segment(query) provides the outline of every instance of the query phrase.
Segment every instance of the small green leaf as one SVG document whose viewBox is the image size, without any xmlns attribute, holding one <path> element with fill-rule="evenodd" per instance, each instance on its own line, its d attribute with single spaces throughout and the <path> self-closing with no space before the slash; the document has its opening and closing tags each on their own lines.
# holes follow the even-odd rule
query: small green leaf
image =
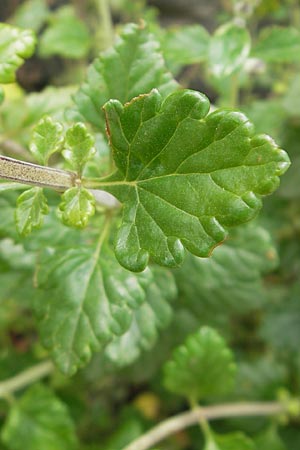
<svg viewBox="0 0 300 450">
<path fill-rule="evenodd" d="M 257 57 L 267 62 L 287 62 L 294 63 L 300 60 L 300 33 L 297 29 L 290 27 L 282 27 L 275 26 L 263 29 L 258 41 L 254 47 L 252 52 L 253 56 Z"/>
<path fill-rule="evenodd" d="M 219 78 L 229 76 L 242 67 L 248 57 L 251 46 L 251 41 L 249 33 L 244 27 L 231 23 L 227 23 L 216 30 L 210 41 L 209 54 L 209 68 L 214 75 Z"/>
<path fill-rule="evenodd" d="M 116 241 L 116 255 L 120 263 L 130 270 L 141 271 L 147 266 L 150 255 L 157 264 L 172 267 L 180 265 L 184 257 L 184 247 L 197 256 L 207 257 L 217 245 L 225 239 L 227 227 L 247 222 L 256 216 L 262 205 L 261 196 L 271 193 L 278 187 L 280 175 L 287 171 L 289 160 L 285 152 L 279 149 L 270 137 L 263 135 L 254 135 L 252 125 L 242 113 L 219 109 L 206 117 L 209 107 L 209 100 L 202 94 L 189 90 L 181 90 L 169 96 L 163 103 L 160 94 L 156 91 L 139 97 L 123 107 L 118 101 L 112 100 L 105 105 L 110 142 L 118 171 L 98 184 L 99 188 L 111 192 L 124 206 L 123 219 Z"/>
<path fill-rule="evenodd" d="M 0 53 L 0 83 L 11 83 L 15 81 L 15 71 L 24 63 L 24 59 L 28 58 L 33 54 L 35 46 L 35 34 L 30 30 L 22 30 L 0 22 L 0 40 L 1 44 Z"/>
<path fill-rule="evenodd" d="M 152 280 L 152 273 L 148 270 L 142 274 L 136 275 L 122 268 L 116 260 L 112 252 L 108 247 L 99 245 L 96 249 L 86 245 L 77 245 L 75 249 L 69 248 L 46 251 L 42 256 L 38 280 L 39 285 L 42 289 L 36 303 L 36 309 L 39 319 L 39 325 L 43 345 L 50 350 L 55 362 L 63 373 L 71 375 L 75 373 L 78 368 L 86 364 L 90 359 L 93 351 L 99 351 L 113 338 L 126 332 L 130 325 L 133 315 L 133 310 L 137 308 L 145 301 L 146 293 L 146 288 Z"/>
<path fill-rule="evenodd" d="M 172 65 L 179 64 L 180 66 L 198 63 L 206 60 L 208 55 L 209 41 L 210 37 L 205 28 L 199 25 L 192 25 L 168 30 L 164 36 L 162 42 L 162 50 L 167 63 Z"/>
<path fill-rule="evenodd" d="M 164 382 L 167 389 L 175 393 L 197 401 L 206 397 L 223 395 L 229 392 L 233 387 L 235 379 L 236 367 L 232 353 L 221 336 L 214 330 L 208 327 L 204 327 L 196 333 L 188 337 L 184 345 L 177 348 L 174 352 L 171 360 L 166 363 L 164 367 Z"/>
<path fill-rule="evenodd" d="M 62 196 L 62 201 L 59 206 L 60 214 L 62 221 L 65 225 L 77 228 L 84 228 L 88 223 L 89 218 L 94 215 L 95 211 L 95 199 L 93 195 L 87 190 L 81 187 L 73 187 L 64 192 Z"/>
<path fill-rule="evenodd" d="M 25 191 L 18 197 L 17 202 L 17 206 L 15 214 L 16 224 L 18 232 L 22 235 L 25 236 L 31 233 L 32 229 L 41 227 L 43 223 L 44 215 L 48 214 L 48 209 L 47 200 L 43 193 L 43 188 L 35 187 Z"/>
<path fill-rule="evenodd" d="M 32 29 L 37 33 L 46 20 L 50 12 L 47 6 L 46 0 L 27 0 L 27 1 L 19 5 L 13 17 L 9 20 L 12 25 L 25 29 Z"/>
<path fill-rule="evenodd" d="M 177 83 L 173 80 L 171 75 L 166 68 L 160 50 L 159 44 L 143 25 L 141 26 L 130 24 L 125 26 L 118 41 L 114 47 L 103 53 L 99 56 L 89 68 L 87 78 L 73 98 L 81 115 L 88 121 L 103 132 L 105 129 L 105 122 L 104 115 L 101 109 L 106 102 L 110 99 L 117 99 L 124 103 L 141 94 L 149 92 L 151 89 L 156 88 L 165 96 L 174 91 L 177 87 Z"/>
<path fill-rule="evenodd" d="M 162 269 L 153 269 L 154 279 L 147 289 L 145 302 L 139 308 L 134 311 L 133 320 L 127 332 L 120 337 L 116 337 L 108 346 L 105 352 L 109 359 L 113 361 L 118 366 L 123 366 L 128 365 L 138 358 L 141 352 L 152 348 L 157 340 L 159 331 L 168 325 L 172 316 L 172 310 L 168 302 L 176 296 L 176 286 L 172 274 Z"/>
<path fill-rule="evenodd" d="M 88 53 L 91 44 L 91 40 L 88 29 L 84 22 L 77 18 L 73 8 L 69 6 L 65 6 L 58 9 L 56 13 L 52 15 L 49 25 L 46 30 L 42 35 L 39 42 L 39 54 L 43 57 L 48 57 L 54 55 L 58 55 L 67 58 L 79 59 L 84 57 Z"/>
<path fill-rule="evenodd" d="M 64 132 L 63 126 L 59 123 L 53 121 L 51 117 L 47 116 L 39 121 L 37 125 L 33 128 L 32 137 L 30 144 L 30 150 L 40 164 L 47 165 L 49 158 L 52 154 L 61 150 L 64 141 L 63 130 Z"/>
<path fill-rule="evenodd" d="M 65 149 L 63 153 L 64 158 L 68 161 L 72 168 L 80 175 L 81 175 L 84 167 L 88 160 L 94 155 L 95 151 L 94 147 L 95 143 L 94 137 L 90 134 L 88 132 L 84 124 L 82 123 L 77 123 L 70 128 L 69 128 L 66 134 L 65 143 Z"/>
<path fill-rule="evenodd" d="M 212 434 L 211 439 L 207 443 L 204 450 L 256 450 L 256 447 L 253 441 L 244 434 L 240 432 L 236 432 L 225 435 Z M 273 450 L 273 448 L 266 447 L 269 450 Z"/>
<path fill-rule="evenodd" d="M 77 449 L 77 440 L 74 427 L 66 407 L 47 387 L 40 385 L 34 385 L 17 401 L 12 406 L 9 415 L 2 431 L 2 439 L 6 446 L 11 450 L 73 450 Z"/>
</svg>

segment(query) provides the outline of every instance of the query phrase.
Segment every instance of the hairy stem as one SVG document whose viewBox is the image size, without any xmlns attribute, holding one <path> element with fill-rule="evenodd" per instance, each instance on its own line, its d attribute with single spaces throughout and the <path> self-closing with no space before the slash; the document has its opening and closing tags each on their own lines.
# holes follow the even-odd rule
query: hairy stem
<svg viewBox="0 0 300 450">
<path fill-rule="evenodd" d="M 59 169 L 52 168 L 26 162 L 3 156 L 0 156 L 0 178 L 15 181 L 21 183 L 43 187 L 48 187 L 58 191 L 63 191 L 75 185 L 76 183 L 76 174 L 74 173 Z"/>
<path fill-rule="evenodd" d="M 6 380 L 0 382 L 0 398 L 7 398 L 16 391 L 22 389 L 31 384 L 50 374 L 54 369 L 54 367 L 51 361 L 44 361 L 24 371 L 13 377 Z"/>
<path fill-rule="evenodd" d="M 287 412 L 287 406 L 279 402 L 250 402 L 246 403 L 227 404 L 198 408 L 196 408 L 190 411 L 179 414 L 162 422 L 124 448 L 122 450 L 146 450 L 151 448 L 164 439 L 173 434 L 199 422 L 199 420 L 210 420 L 233 417 L 267 416 L 278 415 L 278 414 Z"/>
</svg>

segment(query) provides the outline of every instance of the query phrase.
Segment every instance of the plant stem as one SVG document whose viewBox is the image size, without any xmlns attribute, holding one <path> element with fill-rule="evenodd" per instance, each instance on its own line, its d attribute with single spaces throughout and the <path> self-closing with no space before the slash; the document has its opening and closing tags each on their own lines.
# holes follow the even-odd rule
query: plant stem
<svg viewBox="0 0 300 450">
<path fill-rule="evenodd" d="M 201 430 L 207 442 L 210 440 L 211 436 L 211 430 L 208 421 L 204 415 L 202 413 L 202 415 L 198 417 L 198 422 Z M 202 409 L 197 403 L 194 399 L 190 399 L 189 402 L 190 406 L 192 411 L 201 411 Z"/>
<path fill-rule="evenodd" d="M 151 448 L 161 441 L 169 436 L 197 423 L 201 419 L 210 420 L 233 417 L 269 416 L 276 415 L 287 412 L 287 407 L 279 402 L 250 402 L 246 403 L 227 404 L 198 408 L 196 408 L 190 411 L 179 414 L 162 422 L 124 448 L 122 450 L 146 450 Z"/>
<path fill-rule="evenodd" d="M 109 47 L 113 44 L 114 36 L 114 32 L 110 9 L 108 0 L 95 0 L 95 5 L 97 9 L 100 20 L 100 25 L 98 29 L 99 30 L 96 36 L 96 46 L 99 51 L 104 50 Z"/>
<path fill-rule="evenodd" d="M 24 388 L 29 385 L 46 376 L 50 374 L 54 369 L 54 367 L 51 361 L 45 361 L 28 369 L 13 377 L 6 380 L 0 382 L 0 398 L 7 398 L 16 391 Z"/>
<path fill-rule="evenodd" d="M 0 156 L 0 178 L 11 180 L 21 183 L 37 186 L 48 187 L 58 191 L 63 191 L 75 185 L 76 183 L 76 174 L 68 171 L 38 165 L 3 156 Z"/>
<path fill-rule="evenodd" d="M 235 108 L 238 106 L 239 102 L 239 83 L 238 74 L 233 74 L 230 81 L 230 96 L 229 103 L 231 108 Z"/>
</svg>

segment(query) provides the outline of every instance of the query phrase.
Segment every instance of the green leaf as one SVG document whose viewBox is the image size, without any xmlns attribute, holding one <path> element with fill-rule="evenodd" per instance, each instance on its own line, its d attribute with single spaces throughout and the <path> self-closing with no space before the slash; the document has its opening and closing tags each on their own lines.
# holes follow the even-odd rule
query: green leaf
<svg viewBox="0 0 300 450">
<path fill-rule="evenodd" d="M 133 315 L 133 310 L 137 308 L 144 302 L 146 295 L 145 290 L 152 278 L 149 270 L 142 274 L 136 275 L 123 269 L 115 259 L 111 250 L 107 247 L 101 247 L 101 239 L 96 249 L 86 245 L 77 247 L 73 249 L 63 248 L 56 251 L 46 251 L 41 262 L 41 269 L 38 275 L 39 286 L 43 289 L 37 299 L 36 308 L 43 345 L 50 350 L 55 362 L 63 373 L 71 375 L 75 373 L 78 367 L 85 365 L 90 359 L 93 351 L 98 351 L 102 348 L 115 336 L 122 335 L 129 328 Z"/>
<path fill-rule="evenodd" d="M 244 313 L 261 305 L 265 299 L 265 293 L 263 289 L 263 275 L 275 269 L 279 262 L 276 250 L 267 231 L 255 224 L 250 224 L 243 227 L 239 227 L 231 232 L 228 240 L 221 246 L 215 249 L 211 257 L 207 259 L 199 258 L 189 255 L 181 268 L 174 273 L 183 305 L 188 307 L 203 324 L 222 318 L 227 318 L 233 313 Z"/>
<path fill-rule="evenodd" d="M 300 285 L 297 281 L 290 290 L 290 291 L 287 297 L 282 299 L 281 303 L 274 305 L 266 315 L 262 324 L 262 328 L 261 335 L 275 348 L 285 352 L 285 353 L 290 352 L 297 353 L 299 349 L 300 331 L 300 301 L 299 303 Z M 281 334 L 277 330 L 285 330 Z"/>
<path fill-rule="evenodd" d="M 226 238 L 226 227 L 244 223 L 256 216 L 261 206 L 261 196 L 268 194 L 278 187 L 279 177 L 289 167 L 289 160 L 285 152 L 279 149 L 270 137 L 263 135 L 254 135 L 252 125 L 242 113 L 219 109 L 206 117 L 210 103 L 204 95 L 194 91 L 182 90 L 170 95 L 161 105 L 161 95 L 155 90 L 148 95 L 141 96 L 123 107 L 118 101 L 109 101 L 105 106 L 110 142 L 118 172 L 100 182 L 98 188 L 111 192 L 124 206 L 123 219 L 116 241 L 116 255 L 120 263 L 129 270 L 140 271 L 146 267 L 150 255 L 156 263 L 170 267 L 181 265 L 184 257 L 184 247 L 197 256 L 207 257 L 217 245 Z"/>
<path fill-rule="evenodd" d="M 134 311 L 133 320 L 127 332 L 120 337 L 115 338 L 108 346 L 105 352 L 108 358 L 113 361 L 116 365 L 123 366 L 128 365 L 138 358 L 141 352 L 151 349 L 157 341 L 159 331 L 167 327 L 170 322 L 172 315 L 172 310 L 168 302 L 174 299 L 177 292 L 175 282 L 172 274 L 162 269 L 154 269 L 154 281 L 149 285 L 146 291 L 146 300 L 139 308 Z"/>
<path fill-rule="evenodd" d="M 104 115 L 100 108 L 110 99 L 114 98 L 124 103 L 141 94 L 149 92 L 153 88 L 157 88 L 165 96 L 172 92 L 177 88 L 177 84 L 172 78 L 171 74 L 167 72 L 160 50 L 159 44 L 144 26 L 139 26 L 132 24 L 125 26 L 121 35 L 115 46 L 107 51 L 101 54 L 89 68 L 86 81 L 82 85 L 74 97 L 74 100 L 81 115 L 88 121 L 96 127 L 103 131 L 105 130 L 105 124 Z"/>
<path fill-rule="evenodd" d="M 239 26 L 233 23 L 227 23 L 216 30 L 210 41 L 209 54 L 209 67 L 213 75 L 219 78 L 229 76 L 241 68 L 248 57 L 251 46 L 251 39 L 249 33 L 243 26 Z"/>
<path fill-rule="evenodd" d="M 17 206 L 15 214 L 16 225 L 18 231 L 21 235 L 25 236 L 31 233 L 32 229 L 38 228 L 42 226 L 43 222 L 44 215 L 48 214 L 48 209 L 47 200 L 43 193 L 43 188 L 35 187 L 25 191 L 18 197 L 17 202 Z"/>
<path fill-rule="evenodd" d="M 0 85 L 0 105 L 2 104 L 5 98 L 5 94 L 3 89 Z"/>
<path fill-rule="evenodd" d="M 47 116 L 39 121 L 37 125 L 33 128 L 32 137 L 30 144 L 30 150 L 40 164 L 47 165 L 49 158 L 52 154 L 61 150 L 64 140 L 63 132 L 64 130 L 62 125 L 58 122 L 54 122 L 51 117 Z"/>
<path fill-rule="evenodd" d="M 46 20 L 49 14 L 49 11 L 47 7 L 46 0 L 27 0 L 27 1 L 19 5 L 13 17 L 10 18 L 10 23 L 15 26 L 26 29 L 32 29 L 37 33 Z"/>
<path fill-rule="evenodd" d="M 298 102 L 300 95 L 300 76 L 298 73 L 294 78 L 289 86 L 289 87 L 283 100 L 283 106 L 286 113 L 290 116 L 294 116 L 299 117 L 300 115 L 300 109 L 299 100 Z"/>
<path fill-rule="evenodd" d="M 77 448 L 77 440 L 74 427 L 66 407 L 52 392 L 49 388 L 41 385 L 34 385 L 13 405 L 2 431 L 2 440 L 9 449 L 14 450 L 73 450 Z"/>
<path fill-rule="evenodd" d="M 232 353 L 221 336 L 214 329 L 207 327 L 203 327 L 196 333 L 188 337 L 185 344 L 175 349 L 171 360 L 166 363 L 164 367 L 164 383 L 167 389 L 175 393 L 186 397 L 195 401 L 212 396 L 219 396 L 228 393 L 233 387 L 235 379 L 236 367 Z"/>
<path fill-rule="evenodd" d="M 63 153 L 64 158 L 68 161 L 72 168 L 73 168 L 80 176 L 82 172 L 85 165 L 90 158 L 94 155 L 95 151 L 94 147 L 95 141 L 94 137 L 90 134 L 88 132 L 84 124 L 82 123 L 77 123 L 67 130 L 65 141 L 65 149 Z"/>
<path fill-rule="evenodd" d="M 274 26 L 263 29 L 256 44 L 253 49 L 253 56 L 257 57 L 267 62 L 287 62 L 294 63 L 300 60 L 300 33 L 297 29 L 290 27 L 282 27 Z"/>
<path fill-rule="evenodd" d="M 181 27 L 177 29 L 170 29 L 165 34 L 162 41 L 162 48 L 164 56 L 168 64 L 174 65 L 179 64 L 180 66 L 198 63 L 206 60 L 208 55 L 209 40 L 210 38 L 209 34 L 204 27 L 197 25 L 191 25 L 189 26 Z"/>
<path fill-rule="evenodd" d="M 1 44 L 0 49 L 0 83 L 11 83 L 15 81 L 15 71 L 24 63 L 24 59 L 28 58 L 33 54 L 35 46 L 35 34 L 30 30 L 22 30 L 0 22 L 0 40 Z"/>
<path fill-rule="evenodd" d="M 93 195 L 88 190 L 81 187 L 73 187 L 64 192 L 62 196 L 62 201 L 59 206 L 60 214 L 62 221 L 65 225 L 77 228 L 84 228 L 88 223 L 89 218 L 94 215 L 95 211 L 95 199 Z"/>
<path fill-rule="evenodd" d="M 48 57 L 54 55 L 58 55 L 66 58 L 77 59 L 83 58 L 88 53 L 91 44 L 91 40 L 88 29 L 84 22 L 77 18 L 73 8 L 69 6 L 59 8 L 56 13 L 51 17 L 49 26 L 42 35 L 39 42 L 39 54 L 43 57 Z"/>
<path fill-rule="evenodd" d="M 274 450 L 287 450 L 278 433 L 276 428 L 274 426 L 270 427 L 266 430 L 258 435 L 255 440 L 257 450 L 263 449 Z"/>
<path fill-rule="evenodd" d="M 256 447 L 253 441 L 244 434 L 240 432 L 231 433 L 226 435 L 221 435 L 213 434 L 211 439 L 207 443 L 204 450 L 256 450 Z M 268 447 L 267 446 L 268 450 L 274 450 Z"/>
</svg>

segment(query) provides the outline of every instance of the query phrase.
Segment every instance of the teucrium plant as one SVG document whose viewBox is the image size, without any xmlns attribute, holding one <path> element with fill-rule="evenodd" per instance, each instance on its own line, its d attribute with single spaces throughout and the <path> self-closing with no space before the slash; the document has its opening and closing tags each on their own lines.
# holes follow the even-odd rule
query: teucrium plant
<svg viewBox="0 0 300 450">
<path fill-rule="evenodd" d="M 299 34 L 293 27 L 282 30 L 267 29 L 251 48 L 251 37 L 242 20 L 235 20 L 219 27 L 212 36 L 199 25 L 152 34 L 144 23 L 125 25 L 114 45 L 100 54 L 90 66 L 85 79 L 73 95 L 73 104 L 67 106 L 57 119 L 55 109 L 44 105 L 49 99 L 46 93 L 36 94 L 38 117 L 25 119 L 23 142 L 30 162 L 0 156 L 0 177 L 14 182 L 2 182 L 0 204 L 5 217 L 0 225 L 0 234 L 7 235 L 1 248 L 3 272 L 17 267 L 19 288 L 16 295 L 22 296 L 23 281 L 31 279 L 28 309 L 34 311 L 42 344 L 63 374 L 72 375 L 90 361 L 94 351 L 101 354 L 100 364 L 121 368 L 130 364 L 155 345 L 160 331 L 171 323 L 174 308 L 189 308 L 194 320 L 202 320 L 208 310 L 226 315 L 228 309 L 238 314 L 257 306 L 264 298 L 262 275 L 272 270 L 278 263 L 277 254 L 269 235 L 262 227 L 246 223 L 256 218 L 262 206 L 262 198 L 278 189 L 279 179 L 290 165 L 288 155 L 268 135 L 255 133 L 254 126 L 242 112 L 234 109 L 215 109 L 204 93 L 181 87 L 168 70 L 162 55 L 164 51 L 168 66 L 177 73 L 184 64 L 203 64 L 221 92 L 229 81 L 234 106 L 237 97 L 236 84 L 249 57 L 254 56 L 268 62 L 292 61 L 300 44 Z M 198 401 L 209 402 L 233 392 L 237 364 L 224 339 L 214 328 L 197 326 L 183 344 L 178 347 L 164 367 L 164 386 L 171 392 L 185 397 L 198 419 L 205 438 L 205 450 L 256 450 L 256 444 L 242 432 L 222 434 L 212 431 L 205 417 L 210 411 L 198 405 Z M 45 386 L 35 386 L 14 403 L 2 433 L 2 441 L 13 450 L 35 448 L 41 450 L 78 448 L 72 422 L 62 402 Z M 90 48 L 89 33 L 70 8 L 61 9 L 49 18 L 49 27 L 43 35 L 38 51 L 44 56 L 60 54 L 80 60 Z M 32 32 L 0 24 L 0 84 L 11 83 L 24 59 L 34 52 L 35 38 Z M 269 415 L 288 410 L 287 405 L 267 405 Z M 41 2 L 41 25 L 49 15 L 45 3 Z M 64 33 L 78 25 L 77 34 L 64 40 Z M 10 226 L 14 215 L 17 232 Z M 199 295 L 200 306 L 194 304 L 195 295 Z M 16 384 L 21 387 L 26 374 Z M 39 2 L 32 1 L 29 11 Z M 272 431 L 270 439 L 278 442 Z M 1 90 L 1 101 L 6 101 Z"/>
</svg>

